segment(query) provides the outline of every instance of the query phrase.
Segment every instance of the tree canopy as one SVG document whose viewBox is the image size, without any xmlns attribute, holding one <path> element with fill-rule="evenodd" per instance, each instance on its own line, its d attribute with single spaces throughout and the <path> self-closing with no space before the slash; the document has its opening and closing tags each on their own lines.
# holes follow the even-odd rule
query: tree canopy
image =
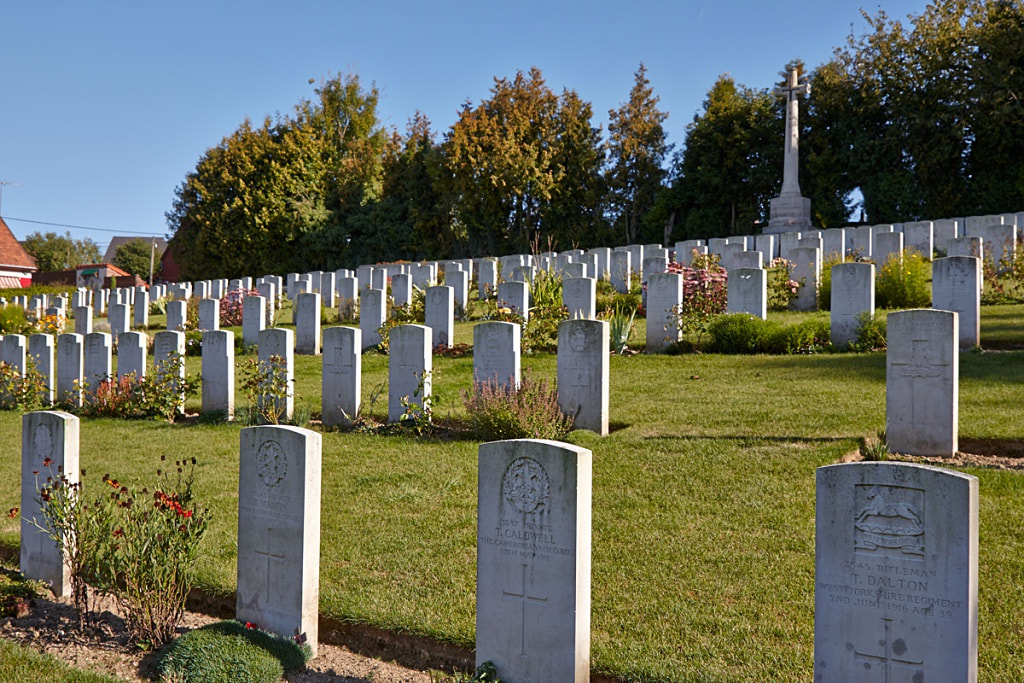
<svg viewBox="0 0 1024 683">
<path fill-rule="evenodd" d="M 33 232 L 27 236 L 22 245 L 26 252 L 33 257 L 40 272 L 51 272 L 71 269 L 82 264 L 90 264 L 98 262 L 101 257 L 101 252 L 95 242 L 88 238 L 79 240 L 73 239 L 69 231 L 62 235 L 53 232 Z"/>
<path fill-rule="evenodd" d="M 749 87 L 723 74 L 710 86 L 702 108 L 684 128 L 685 143 L 673 158 L 666 118 L 643 63 L 622 105 L 608 112 L 607 134 L 593 122 L 593 106 L 571 88 L 554 93 L 537 67 L 495 79 L 489 95 L 479 103 L 465 102 L 450 129 L 437 133 L 423 114 L 415 113 L 403 133 L 383 126 L 377 114 L 379 92 L 350 74 L 323 80 L 289 115 L 248 121 L 205 153 L 180 186 L 168 218 L 176 258 L 189 278 L 334 268 L 388 260 L 496 255 L 535 248 L 569 248 L 633 242 L 657 242 L 755 232 L 768 217 L 769 200 L 781 190 L 784 105 L 771 89 L 780 82 Z M 824 228 L 849 222 L 858 190 L 869 221 L 890 222 L 1002 212 L 1024 206 L 1024 4 L 1017 0 L 935 0 L 923 13 L 895 22 L 883 12 L 865 16 L 870 30 L 838 47 L 829 61 L 814 68 L 792 62 L 813 87 L 801 105 L 800 190 L 812 200 L 813 221 Z"/>
<path fill-rule="evenodd" d="M 112 259 L 113 265 L 130 274 L 138 276 L 144 280 L 150 282 L 150 268 L 152 264 L 154 278 L 159 275 L 161 268 L 160 254 L 156 252 L 154 245 L 151 241 L 140 238 L 136 238 L 127 241 L 118 246 Z"/>
</svg>

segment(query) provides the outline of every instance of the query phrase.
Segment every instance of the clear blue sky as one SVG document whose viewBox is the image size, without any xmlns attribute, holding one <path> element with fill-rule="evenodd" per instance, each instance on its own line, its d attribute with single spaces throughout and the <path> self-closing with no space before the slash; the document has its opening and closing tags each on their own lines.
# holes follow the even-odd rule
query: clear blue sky
<svg viewBox="0 0 1024 683">
<path fill-rule="evenodd" d="M 438 134 L 450 128 L 462 103 L 487 98 L 494 79 L 539 66 L 553 91 L 571 88 L 594 105 L 595 123 L 606 124 L 608 111 L 626 100 L 639 62 L 645 63 L 673 144 L 680 145 L 710 86 L 722 72 L 753 88 L 771 87 L 786 62 L 800 57 L 811 69 L 830 59 L 834 47 L 867 30 L 859 8 L 901 19 L 923 12 L 927 0 L 893 0 L 865 5 L 845 0 L 729 0 L 670 2 L 447 1 L 223 1 L 133 2 L 7 2 L 0 5 L 0 180 L 12 183 L 2 187 L 0 212 L 19 239 L 36 230 L 64 232 L 67 228 L 27 223 L 23 219 L 107 229 L 114 232 L 70 229 L 75 238 L 90 237 L 103 250 L 113 234 L 167 234 L 164 214 L 171 206 L 175 190 L 206 150 L 231 133 L 247 117 L 257 121 L 276 112 L 289 113 L 299 100 L 314 95 L 308 80 L 348 71 L 381 89 L 380 113 L 386 125 L 402 129 L 415 110 L 426 112 Z"/>
</svg>

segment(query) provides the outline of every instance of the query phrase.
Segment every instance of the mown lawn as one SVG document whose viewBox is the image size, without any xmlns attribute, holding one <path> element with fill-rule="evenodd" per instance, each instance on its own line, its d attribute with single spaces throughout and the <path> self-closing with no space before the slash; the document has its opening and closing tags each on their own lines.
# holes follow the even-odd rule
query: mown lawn
<svg viewBox="0 0 1024 683">
<path fill-rule="evenodd" d="M 596 670 L 636 681 L 790 681 L 811 679 L 813 634 L 814 470 L 833 462 L 885 426 L 884 354 L 829 354 L 805 356 L 727 356 L 699 355 L 611 358 L 611 435 L 603 439 L 574 431 L 568 440 L 594 452 L 592 665 Z M 429 636 L 471 648 L 474 636 L 476 441 L 464 437 L 436 439 L 330 432 L 324 434 L 321 578 L 321 610 L 332 618 Z M 161 456 L 199 458 L 199 491 L 215 515 L 198 577 L 202 588 L 225 595 L 234 590 L 239 425 L 83 420 L 81 461 L 93 486 L 106 471 L 120 479 L 152 476 Z M 981 479 L 980 679 L 988 681 L 1020 681 L 1024 620 L 1024 473 L 968 468 Z M 964 354 L 961 363 L 960 432 L 967 437 L 1024 441 L 1024 351 Z M 456 423 L 465 418 L 459 393 L 469 387 L 472 361 L 468 358 L 434 360 L 437 414 Z M 1 413 L 0 434 L 10 454 L 0 462 L 0 503 L 17 504 L 19 415 Z M 310 413 L 319 413 L 319 358 L 297 357 L 297 405 Z M 386 413 L 386 393 L 369 406 L 374 387 L 387 382 L 386 358 L 368 353 L 363 360 L 364 410 L 379 417 Z M 1024 307 L 998 307 L 998 327 L 1000 336 L 1016 335 L 1024 322 Z M 554 355 L 525 356 L 523 366 L 539 378 L 555 379 Z M 0 544 L 17 545 L 17 525 L 6 518 L 0 526 Z M 471 324 L 458 324 L 456 341 L 471 341 Z"/>
</svg>

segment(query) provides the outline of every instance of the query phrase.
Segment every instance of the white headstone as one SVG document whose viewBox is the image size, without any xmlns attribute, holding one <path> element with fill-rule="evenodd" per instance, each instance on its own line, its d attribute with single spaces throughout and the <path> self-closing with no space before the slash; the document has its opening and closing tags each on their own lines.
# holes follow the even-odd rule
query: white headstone
<svg viewBox="0 0 1024 683">
<path fill-rule="evenodd" d="M 454 288 L 449 286 L 435 286 L 427 289 L 425 300 L 425 323 L 432 331 L 431 347 L 435 348 L 440 345 L 450 346 L 453 342 L 454 332 Z M 465 272 L 450 270 L 449 273 L 454 279 L 459 276 L 464 276 Z"/>
<path fill-rule="evenodd" d="M 453 289 L 454 304 L 458 309 L 464 313 L 469 297 L 469 290 L 470 276 L 468 271 L 464 269 L 452 272 L 450 277 L 446 276 L 445 284 Z"/>
<path fill-rule="evenodd" d="M 959 376 L 958 317 L 955 312 L 925 309 L 891 312 L 887 319 L 886 387 L 886 436 L 891 452 L 927 456 L 953 456 L 958 449 L 958 380 Z"/>
<path fill-rule="evenodd" d="M 133 331 L 121 335 L 118 339 L 118 349 L 117 378 L 121 379 L 130 374 L 134 374 L 136 379 L 140 379 L 146 375 L 148 343 L 148 338 L 143 332 Z"/>
<path fill-rule="evenodd" d="M 243 346 L 250 346 L 258 343 L 260 333 L 265 329 L 266 317 L 266 299 L 261 296 L 246 296 L 243 300 L 243 319 L 242 323 L 243 331 Z"/>
<path fill-rule="evenodd" d="M 932 221 L 918 221 L 903 224 L 904 246 L 905 249 L 912 249 L 922 254 L 926 259 L 933 259 L 934 243 L 934 233 Z"/>
<path fill-rule="evenodd" d="M 215 298 L 199 300 L 198 307 L 198 324 L 199 330 L 204 331 L 219 330 L 220 318 L 220 300 Z"/>
<path fill-rule="evenodd" d="M 265 299 L 264 316 L 264 329 L 272 326 L 275 319 L 276 301 L 278 291 L 276 282 L 264 282 L 257 285 L 257 290 L 260 296 Z"/>
<path fill-rule="evenodd" d="M 612 251 L 610 261 L 610 276 L 611 284 L 617 292 L 624 293 L 628 293 L 631 285 L 632 267 L 632 255 L 627 251 Z"/>
<path fill-rule="evenodd" d="M 792 308 L 799 311 L 812 311 L 817 310 L 818 285 L 820 280 L 821 258 L 821 253 L 819 249 L 797 247 L 790 251 L 789 258 L 794 264 L 790 277 L 795 281 L 801 284 L 796 297 L 791 303 Z"/>
<path fill-rule="evenodd" d="M 602 436 L 608 435 L 609 410 L 609 322 L 593 320 L 567 320 L 560 323 L 558 329 L 557 374 L 558 404 L 564 413 L 575 416 L 574 428 L 592 430 Z"/>
<path fill-rule="evenodd" d="M 767 319 L 767 271 L 761 268 L 735 268 L 729 275 L 727 295 L 727 313 L 744 313 L 752 315 L 763 320 Z"/>
<path fill-rule="evenodd" d="M 519 324 L 497 321 L 478 323 L 473 329 L 473 360 L 474 382 L 495 382 L 504 387 L 517 387 L 520 382 L 521 358 L 521 329 Z"/>
<path fill-rule="evenodd" d="M 319 355 L 321 339 L 321 296 L 316 293 L 301 293 L 296 297 L 295 308 L 295 352 L 304 355 Z"/>
<path fill-rule="evenodd" d="M 502 680 L 511 683 L 535 683 L 541 681 L 584 683 L 590 680 L 590 641 L 592 453 L 584 448 L 560 442 L 539 440 L 511 440 L 486 443 L 479 446 L 476 635 L 476 664 L 493 661 Z"/>
<path fill-rule="evenodd" d="M 961 349 L 969 350 L 980 345 L 980 294 L 982 282 L 981 260 L 967 255 L 934 259 L 932 271 L 932 308 L 942 310 L 958 312 L 959 344 Z"/>
<path fill-rule="evenodd" d="M 28 412 L 22 416 L 21 515 L 20 569 L 27 578 L 47 582 L 58 597 L 70 595 L 70 571 L 55 541 L 39 527 L 46 527 L 43 509 L 38 499 L 39 488 L 51 476 L 56 480 L 63 474 L 68 484 L 77 484 L 79 480 L 79 418 L 66 412 L 56 411 Z"/>
<path fill-rule="evenodd" d="M 491 298 L 495 295 L 497 287 L 497 264 L 495 260 L 487 258 L 485 259 L 480 259 L 477 263 L 478 297 L 480 301 Z"/>
<path fill-rule="evenodd" d="M 679 329 L 677 324 L 678 310 L 683 300 L 683 275 L 676 273 L 656 273 L 648 275 L 647 292 L 646 340 L 646 353 L 661 353 L 679 340 Z"/>
<path fill-rule="evenodd" d="M 846 231 L 842 228 L 825 229 L 822 233 L 822 242 L 823 258 L 827 260 L 840 260 L 845 256 L 846 250 Z"/>
<path fill-rule="evenodd" d="M 111 334 L 114 338 L 118 338 L 122 334 L 130 331 L 130 308 L 128 304 L 124 303 L 115 303 L 110 306 L 108 316 L 108 321 L 110 328 Z"/>
<path fill-rule="evenodd" d="M 234 333 L 226 330 L 210 330 L 203 333 L 202 342 L 202 376 L 201 409 L 203 413 L 218 414 L 230 419 L 234 417 Z"/>
<path fill-rule="evenodd" d="M 977 682 L 978 550 L 978 479 L 972 475 L 909 463 L 863 462 L 820 467 L 816 476 L 815 611 L 814 681 Z"/>
<path fill-rule="evenodd" d="M 597 279 L 590 277 L 563 279 L 562 288 L 562 296 L 563 304 L 568 311 L 570 318 L 587 318 L 592 319 L 596 317 L 596 289 Z"/>
<path fill-rule="evenodd" d="M 856 341 L 862 313 L 873 317 L 875 309 L 875 264 L 860 262 L 848 262 L 833 265 L 831 271 L 830 316 L 830 333 L 831 343 L 838 348 L 844 348 Z"/>
<path fill-rule="evenodd" d="M 44 386 L 41 397 L 44 405 L 48 406 L 54 402 L 55 392 L 54 336 L 40 333 L 31 335 L 28 340 L 28 357 L 32 360 L 35 372 L 42 378 Z"/>
<path fill-rule="evenodd" d="M 85 346 L 83 365 L 85 388 L 90 394 L 95 394 L 99 385 L 112 377 L 112 335 L 101 332 L 95 332 L 84 336 Z"/>
<path fill-rule="evenodd" d="M 778 256 L 778 252 L 779 242 L 776 235 L 770 234 L 755 235 L 755 249 L 763 254 L 763 263 L 770 264 L 772 260 Z M 682 262 L 677 255 L 677 259 L 681 264 Z"/>
<path fill-rule="evenodd" d="M 285 638 L 295 637 L 309 645 L 315 657 L 318 647 L 321 481 L 322 469 L 322 438 L 319 433 L 292 426 L 257 426 L 241 430 L 238 508 L 236 619 L 243 622 L 250 621 Z"/>
<path fill-rule="evenodd" d="M 81 334 L 66 333 L 58 336 L 56 347 L 57 366 L 56 387 L 56 399 L 58 403 L 67 404 L 74 408 L 80 407 L 82 403 L 83 373 L 83 354 L 84 338 Z"/>
<path fill-rule="evenodd" d="M 359 415 L 361 396 L 361 361 L 362 343 L 360 330 L 352 327 L 329 327 L 324 330 L 323 337 L 322 392 L 322 421 L 325 426 L 340 425 L 349 425 Z"/>
<path fill-rule="evenodd" d="M 935 249 L 947 249 L 949 241 L 958 237 L 963 234 L 956 219 L 941 219 L 932 221 L 934 245 Z"/>
<path fill-rule="evenodd" d="M 896 232 L 881 232 L 875 235 L 874 252 L 874 257 L 876 262 L 880 267 L 890 260 L 895 258 L 902 263 L 904 234 Z"/>
<path fill-rule="evenodd" d="M 92 308 L 87 305 L 74 307 L 74 333 L 82 335 L 89 334 L 92 330 Z"/>
<path fill-rule="evenodd" d="M 134 301 L 133 310 L 134 315 L 133 322 L 134 327 L 143 329 L 148 328 L 149 316 L 149 293 L 145 288 L 139 287 L 136 292 Z"/>
<path fill-rule="evenodd" d="M 411 303 L 412 299 L 412 279 L 411 275 L 400 273 L 392 276 L 391 287 L 393 305 L 396 307 L 403 307 Z"/>
<path fill-rule="evenodd" d="M 359 305 L 359 328 L 361 332 L 363 349 L 375 347 L 381 342 L 380 329 L 384 324 L 386 312 L 386 303 L 384 290 L 378 289 L 361 289 Z"/>
<path fill-rule="evenodd" d="M 523 317 L 524 322 L 528 319 L 529 313 L 529 287 L 526 282 L 512 281 L 499 283 L 497 297 L 498 305 L 507 307 Z"/>
<path fill-rule="evenodd" d="M 292 419 L 294 412 L 295 363 L 294 359 L 295 347 L 295 334 L 291 329 L 283 328 L 270 328 L 260 332 L 258 338 L 258 360 L 263 372 L 283 372 L 287 389 L 284 396 L 274 396 L 275 409 L 281 420 L 287 421 Z M 278 365 L 272 369 L 271 358 L 278 358 L 283 365 Z M 261 396 L 260 401 L 262 410 L 265 398 Z M 300 294 L 300 297 L 309 295 Z"/>
<path fill-rule="evenodd" d="M 177 330 L 165 330 L 154 334 L 153 352 L 154 372 L 165 381 L 172 381 L 182 388 L 178 405 L 178 412 L 184 412 L 184 390 L 183 383 L 185 379 L 185 333 Z"/>
<path fill-rule="evenodd" d="M 431 394 L 432 348 L 430 327 L 420 325 L 398 325 L 391 329 L 389 339 L 389 385 L 388 392 L 389 422 L 399 422 L 406 414 L 406 408 L 402 404 L 403 400 L 423 406 Z"/>
<path fill-rule="evenodd" d="M 167 302 L 165 310 L 166 312 L 166 330 L 173 331 L 184 331 L 186 326 L 187 310 L 187 302 L 178 300 Z"/>
</svg>

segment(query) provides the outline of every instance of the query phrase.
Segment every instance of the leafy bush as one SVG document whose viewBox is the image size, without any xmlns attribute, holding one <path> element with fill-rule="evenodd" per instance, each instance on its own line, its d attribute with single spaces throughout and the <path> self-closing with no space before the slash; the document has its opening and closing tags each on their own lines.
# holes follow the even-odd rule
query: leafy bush
<svg viewBox="0 0 1024 683">
<path fill-rule="evenodd" d="M 29 412 L 49 407 L 49 392 L 44 378 L 34 367 L 30 357 L 26 361 L 26 370 L 24 374 L 20 373 L 14 366 L 4 362 L 0 362 L 0 409 L 13 410 L 24 412 Z"/>
<path fill-rule="evenodd" d="M 172 357 L 167 363 L 168 371 L 163 371 L 161 364 L 151 373 L 139 378 L 133 372 L 118 378 L 109 378 L 99 383 L 94 391 L 85 393 L 80 413 L 88 417 L 114 417 L 130 419 L 161 418 L 173 423 L 185 399 L 198 393 L 199 381 L 195 376 L 186 376 L 184 380 L 178 378 L 171 368 L 180 359 Z"/>
<path fill-rule="evenodd" d="M 793 262 L 781 258 L 777 258 L 772 260 L 767 269 L 767 309 L 773 311 L 784 311 L 789 309 L 790 303 L 797 295 L 801 283 L 792 280 L 791 275 L 794 266 Z"/>
<path fill-rule="evenodd" d="M 198 509 L 192 490 L 196 460 L 175 462 L 176 477 L 158 469 L 156 490 L 123 484 L 105 474 L 102 479 L 105 486 L 97 496 L 86 499 L 82 482 L 70 482 L 62 471 L 51 472 L 37 493 L 45 525 L 41 527 L 53 539 L 67 559 L 70 570 L 73 601 L 83 625 L 88 605 L 87 583 L 101 593 L 113 595 L 119 604 L 127 628 L 134 641 L 142 645 L 160 645 L 173 637 L 192 584 L 192 573 L 199 557 L 198 548 L 208 526 L 208 512 Z M 44 465 L 52 469 L 52 462 L 47 458 Z"/>
<path fill-rule="evenodd" d="M 242 325 L 243 321 L 243 302 L 245 297 L 250 296 L 259 296 L 258 290 L 235 289 L 229 291 L 221 298 L 219 307 L 220 325 L 222 328 L 229 327 L 237 327 Z"/>
<path fill-rule="evenodd" d="M 887 328 L 886 321 L 879 317 L 870 315 L 866 310 L 858 316 L 858 326 L 856 339 L 851 346 L 854 351 L 872 351 L 885 350 L 887 346 Z"/>
<path fill-rule="evenodd" d="M 898 309 L 928 307 L 931 301 L 930 272 L 930 264 L 921 253 L 913 249 L 906 249 L 901 261 L 897 255 L 892 255 L 878 271 L 876 278 L 876 303 L 879 308 Z"/>
<path fill-rule="evenodd" d="M 741 313 L 720 316 L 714 319 L 709 326 L 708 332 L 710 339 L 708 347 L 711 352 L 727 354 L 750 354 L 771 352 L 775 341 L 781 334 L 782 325 L 773 321 L 766 321 L 749 314 Z"/>
<path fill-rule="evenodd" d="M 273 354 L 269 359 L 261 360 L 249 358 L 243 367 L 241 384 L 246 393 L 249 403 L 248 419 L 245 424 L 256 425 L 264 424 L 277 425 L 291 416 L 286 415 L 288 395 L 292 389 L 289 384 L 286 358 Z"/>
<path fill-rule="evenodd" d="M 208 625 L 189 632 L 169 644 L 159 656 L 156 667 L 163 680 L 172 680 L 182 683 L 229 683 L 237 681 L 277 683 L 287 672 L 303 668 L 310 657 L 309 647 L 258 629 L 255 625 L 229 620 Z"/>
<path fill-rule="evenodd" d="M 732 314 L 716 317 L 709 326 L 708 333 L 709 337 L 708 350 L 719 353 L 738 354 L 764 353 L 769 354 L 807 354 L 831 349 L 829 319 L 822 317 L 811 318 L 794 325 L 782 325 L 776 321 L 764 320 L 748 314 Z"/>
<path fill-rule="evenodd" d="M 830 319 L 823 317 L 819 318 L 815 317 L 794 325 L 781 327 L 779 332 L 772 340 L 773 353 L 800 354 L 811 354 L 831 349 L 830 332 Z"/>
<path fill-rule="evenodd" d="M 8 305 L 0 309 L 0 335 L 19 334 L 28 334 L 32 332 L 34 328 L 29 322 L 24 309 L 19 306 L 12 305 Z"/>
<path fill-rule="evenodd" d="M 574 418 L 563 413 L 558 405 L 557 391 L 549 386 L 544 380 L 534 381 L 527 371 L 518 387 L 503 386 L 495 380 L 474 383 L 473 389 L 462 392 L 462 397 L 475 434 L 479 438 L 486 441 L 518 438 L 561 439 L 571 430 Z"/>
<path fill-rule="evenodd" d="M 705 255 L 695 254 L 692 267 L 683 267 L 670 262 L 668 272 L 677 272 L 683 274 L 683 303 L 672 308 L 678 330 L 685 336 L 695 334 L 698 346 L 714 317 L 725 312 L 727 307 L 727 273 L 719 264 L 719 257 L 715 255 Z"/>
<path fill-rule="evenodd" d="M 610 341 L 610 345 L 613 352 L 620 355 L 625 352 L 632 334 L 636 312 L 636 308 L 631 308 L 627 313 L 621 305 L 616 305 L 614 312 L 608 315 Z"/>
</svg>

